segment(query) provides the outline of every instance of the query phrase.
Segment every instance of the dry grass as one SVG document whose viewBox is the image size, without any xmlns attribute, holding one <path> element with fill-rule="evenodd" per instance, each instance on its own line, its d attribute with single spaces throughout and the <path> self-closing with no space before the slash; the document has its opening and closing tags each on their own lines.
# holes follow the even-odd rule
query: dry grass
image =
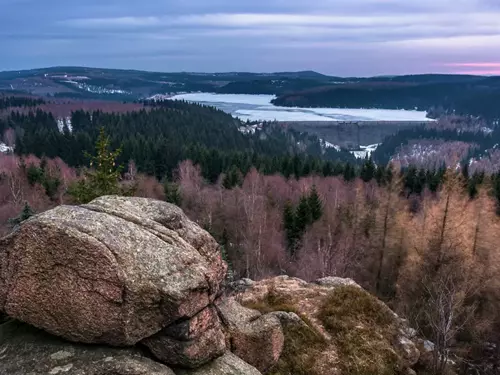
<svg viewBox="0 0 500 375">
<path fill-rule="evenodd" d="M 336 288 L 323 302 L 318 317 L 335 342 L 341 359 L 339 364 L 343 375 L 397 375 L 401 369 L 400 360 L 392 345 L 396 332 L 395 319 L 391 312 L 376 299 L 367 292 L 359 288 L 350 286 Z"/>
</svg>

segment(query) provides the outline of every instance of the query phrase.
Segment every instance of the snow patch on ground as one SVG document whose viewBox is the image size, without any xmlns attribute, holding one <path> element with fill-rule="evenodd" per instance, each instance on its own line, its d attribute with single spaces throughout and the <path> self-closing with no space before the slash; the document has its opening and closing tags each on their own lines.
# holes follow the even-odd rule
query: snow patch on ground
<svg viewBox="0 0 500 375">
<path fill-rule="evenodd" d="M 246 134 L 255 134 L 257 130 L 262 130 L 263 126 L 262 122 L 258 124 L 248 125 L 244 126 L 240 126 L 238 129 L 241 133 Z"/>
<path fill-rule="evenodd" d="M 412 121 L 421 122 L 434 121 L 426 117 L 426 112 L 422 111 L 408 110 L 368 109 L 362 108 L 358 109 L 346 108 L 315 108 L 283 107 L 271 105 L 271 101 L 276 97 L 272 95 L 223 94 L 205 93 L 190 93 L 186 94 L 173 95 L 170 99 L 177 100 L 184 100 L 198 103 L 206 105 L 219 106 L 224 110 L 243 120 L 258 121 Z"/>
<path fill-rule="evenodd" d="M 81 90 L 83 90 L 91 93 L 100 94 L 123 94 L 130 95 L 131 93 L 127 91 L 119 89 L 111 89 L 105 88 L 98 86 L 91 85 L 81 82 L 69 79 L 66 80 L 62 81 L 62 82 L 68 83 L 74 85 Z"/>
<path fill-rule="evenodd" d="M 371 144 L 373 145 L 364 146 L 360 146 L 361 151 L 351 151 L 351 152 L 356 158 L 361 159 L 365 159 L 366 157 L 370 157 L 373 152 L 377 149 L 380 144 Z"/>
<path fill-rule="evenodd" d="M 5 143 L 1 142 L 0 143 L 0 152 L 3 153 L 10 153 L 14 151 L 14 148 L 12 147 L 7 146 Z"/>
<path fill-rule="evenodd" d="M 337 145 L 331 143 L 322 139 L 320 139 L 320 144 L 321 142 L 322 147 L 327 148 L 333 148 L 337 151 L 340 151 L 341 149 L 341 147 Z"/>
<path fill-rule="evenodd" d="M 171 99 L 179 100 L 183 100 L 204 103 L 219 103 L 242 104 L 248 104 L 253 105 L 266 106 L 270 104 L 271 100 L 275 99 L 277 97 L 273 95 L 260 95 L 238 94 L 226 94 L 204 93 L 187 93 L 173 96 Z"/>
<path fill-rule="evenodd" d="M 57 124 L 58 128 L 61 133 L 64 131 L 64 126 L 66 125 L 71 133 L 73 130 L 70 116 L 69 116 L 65 118 L 58 118 L 57 120 Z"/>
</svg>

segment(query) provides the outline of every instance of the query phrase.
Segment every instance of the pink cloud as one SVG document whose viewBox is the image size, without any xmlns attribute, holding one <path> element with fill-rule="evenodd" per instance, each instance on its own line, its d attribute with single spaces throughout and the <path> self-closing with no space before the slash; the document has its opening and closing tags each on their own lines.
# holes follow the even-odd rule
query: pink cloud
<svg viewBox="0 0 500 375">
<path fill-rule="evenodd" d="M 449 63 L 443 64 L 444 66 L 451 67 L 457 67 L 478 68 L 499 68 L 500 70 L 500 62 L 472 62 L 468 63 Z"/>
<path fill-rule="evenodd" d="M 496 76 L 500 76 L 500 69 L 496 70 L 475 70 L 461 71 L 457 71 L 453 73 L 457 74 L 474 75 Z"/>
</svg>

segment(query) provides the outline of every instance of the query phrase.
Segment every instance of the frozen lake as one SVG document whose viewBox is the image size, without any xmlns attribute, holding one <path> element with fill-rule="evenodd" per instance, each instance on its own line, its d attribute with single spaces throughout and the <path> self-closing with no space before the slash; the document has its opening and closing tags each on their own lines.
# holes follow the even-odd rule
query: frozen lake
<svg viewBox="0 0 500 375">
<path fill-rule="evenodd" d="M 258 121 L 354 121 L 433 121 L 426 117 L 426 112 L 420 111 L 373 109 L 318 108 L 281 107 L 272 105 L 270 101 L 276 97 L 269 95 L 222 94 L 207 93 L 191 93 L 176 95 L 170 99 L 183 100 L 214 106 L 243 120 Z"/>
</svg>

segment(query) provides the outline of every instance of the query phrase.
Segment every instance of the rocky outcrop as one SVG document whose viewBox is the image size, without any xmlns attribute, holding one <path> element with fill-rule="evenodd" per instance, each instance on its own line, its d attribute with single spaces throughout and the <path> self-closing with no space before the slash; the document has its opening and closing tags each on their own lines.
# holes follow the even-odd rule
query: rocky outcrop
<svg viewBox="0 0 500 375">
<path fill-rule="evenodd" d="M 242 306 L 232 298 L 228 298 L 220 301 L 216 304 L 218 311 L 229 337 L 230 348 L 232 352 L 245 361 L 264 373 L 273 367 L 279 359 L 283 349 L 284 337 L 279 318 L 271 314 L 262 315 L 260 312 L 246 308 Z"/>
<path fill-rule="evenodd" d="M 19 322 L 11 321 L 0 326 L 0 374 L 11 375 L 175 375 L 171 369 L 146 357 L 137 349 L 123 349 L 70 343 L 55 337 L 35 328 Z"/>
<path fill-rule="evenodd" d="M 273 369 L 275 373 L 296 373 L 314 375 L 352 373 L 369 373 L 375 375 L 391 373 L 411 373 L 411 368 L 419 361 L 420 353 L 412 336 L 415 332 L 407 327 L 404 321 L 400 319 L 383 303 L 372 296 L 352 280 L 331 277 L 318 280 L 312 284 L 289 276 L 281 276 L 266 280 L 233 284 L 233 295 L 243 305 L 275 316 L 281 323 L 285 337 L 283 353 Z"/>
<path fill-rule="evenodd" d="M 412 374 L 416 364 L 420 367 L 433 352 L 426 353 L 413 330 L 384 304 L 364 290 L 352 280 L 329 277 L 311 283 L 292 277 L 282 276 L 260 281 L 245 279 L 230 284 L 233 291 L 220 292 L 226 269 L 216 242 L 209 234 L 187 218 L 180 209 L 167 203 L 145 199 L 110 196 L 99 198 L 85 206 L 61 206 L 27 220 L 10 235 L 0 241 L 0 374 L 21 375 L 245 375 L 277 374 L 312 375 L 363 373 L 372 375 Z M 3 323 L 2 312 L 11 317 Z"/>
<path fill-rule="evenodd" d="M 86 343 L 102 343 L 120 346 L 132 345 L 159 332 L 177 321 L 191 318 L 211 304 L 217 295 L 226 271 L 217 243 L 209 234 L 187 218 L 179 208 L 168 203 L 145 199 L 109 196 L 99 198 L 84 206 L 61 206 L 31 218 L 13 233 L 0 241 L 0 308 L 10 316 L 72 341 Z"/>
</svg>

